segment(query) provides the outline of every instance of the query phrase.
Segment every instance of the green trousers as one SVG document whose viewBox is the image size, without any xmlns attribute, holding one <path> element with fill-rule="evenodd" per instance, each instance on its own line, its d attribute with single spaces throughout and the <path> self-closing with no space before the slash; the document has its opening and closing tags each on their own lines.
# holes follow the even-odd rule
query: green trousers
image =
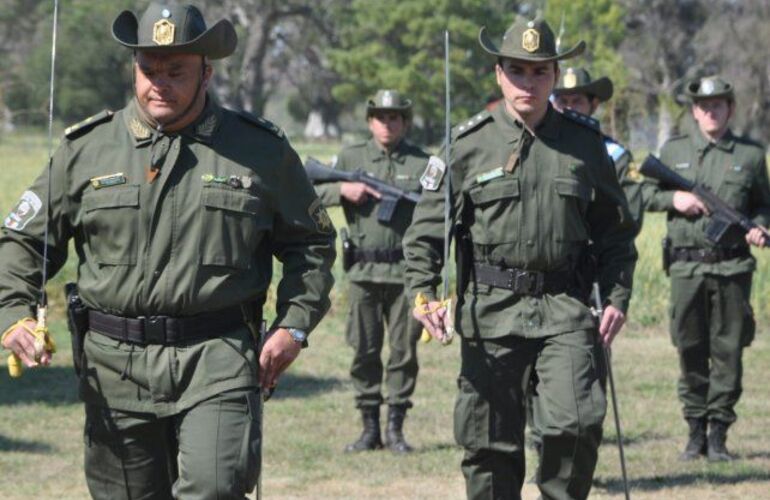
<svg viewBox="0 0 770 500">
<path fill-rule="evenodd" d="M 350 307 L 346 332 L 347 343 L 355 350 L 350 370 L 354 386 L 356 407 L 379 406 L 384 400 L 388 405 L 411 406 L 410 398 L 414 391 L 418 372 L 416 345 L 421 332 L 421 325 L 411 317 L 411 307 L 402 285 L 358 282 L 349 282 L 349 296 Z M 381 356 L 386 330 L 388 334 L 389 358 L 384 368 Z M 383 398 L 382 391 L 383 371 L 387 395 Z"/>
<path fill-rule="evenodd" d="M 541 434 L 542 452 L 536 478 L 543 499 L 585 499 L 589 493 L 602 436 L 602 425 L 606 410 L 606 400 L 600 381 L 605 368 L 600 344 L 596 332 L 591 330 L 572 332 L 543 338 L 529 339 L 514 336 L 488 340 L 462 339 L 462 367 L 458 382 L 459 393 L 456 401 L 454 432 L 457 443 L 465 448 L 462 464 L 468 499 L 518 499 L 524 481 L 525 467 L 524 429 L 526 421 L 526 391 L 532 377 L 536 378 L 532 400 L 534 416 Z"/>
<path fill-rule="evenodd" d="M 86 403 L 85 448 L 85 473 L 90 494 L 96 500 L 137 499 L 244 499 L 255 487 L 261 464 L 260 448 L 261 444 L 259 393 L 254 390 L 237 390 L 220 394 L 176 415 L 158 418 L 151 414 L 118 411 Z"/>
<path fill-rule="evenodd" d="M 752 280 L 751 272 L 732 276 L 699 275 L 688 278 L 673 277 L 671 281 L 671 338 L 678 351 L 681 373 L 678 385 L 678 392 L 685 418 L 705 418 L 731 423 L 737 419 L 734 408 L 742 392 L 742 350 L 754 340 L 755 322 L 749 300 Z"/>
</svg>

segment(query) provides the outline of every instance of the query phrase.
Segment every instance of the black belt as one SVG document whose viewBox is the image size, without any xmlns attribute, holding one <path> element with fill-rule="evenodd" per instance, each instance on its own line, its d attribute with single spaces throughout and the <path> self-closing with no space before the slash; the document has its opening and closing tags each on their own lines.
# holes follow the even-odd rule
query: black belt
<svg viewBox="0 0 770 500">
<path fill-rule="evenodd" d="M 353 251 L 353 258 L 354 262 L 392 263 L 401 262 L 404 258 L 402 248 L 382 249 L 363 249 L 355 248 Z"/>
<path fill-rule="evenodd" d="M 507 289 L 519 295 L 539 296 L 545 294 L 558 294 L 577 290 L 572 272 L 549 272 L 526 270 L 515 268 L 509 268 L 480 263 L 474 263 L 475 282 L 493 287 Z"/>
<path fill-rule="evenodd" d="M 688 247 L 675 247 L 670 249 L 670 257 L 672 262 L 687 262 L 716 263 L 721 261 L 744 257 L 750 257 L 751 253 L 748 247 L 723 248 L 721 247 L 708 248 Z"/>
<path fill-rule="evenodd" d="M 130 318 L 112 315 L 89 309 L 89 329 L 113 339 L 135 344 L 144 345 L 154 344 L 165 345 L 176 344 L 221 336 L 225 331 L 241 326 L 245 324 L 242 309 L 238 306 L 219 311 L 186 317 L 153 316 Z"/>
</svg>

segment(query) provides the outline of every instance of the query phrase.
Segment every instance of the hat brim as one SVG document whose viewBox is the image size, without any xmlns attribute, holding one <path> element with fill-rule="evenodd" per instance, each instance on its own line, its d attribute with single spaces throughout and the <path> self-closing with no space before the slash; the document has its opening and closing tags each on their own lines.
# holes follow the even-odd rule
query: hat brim
<svg viewBox="0 0 770 500">
<path fill-rule="evenodd" d="M 697 93 L 697 89 L 699 88 L 699 82 L 693 82 L 685 87 L 685 94 L 692 102 L 709 99 L 718 98 L 723 98 L 734 99 L 734 93 L 732 85 L 728 83 L 727 88 L 722 91 L 706 95 Z"/>
<path fill-rule="evenodd" d="M 126 10 L 118 15 L 112 25 L 112 36 L 120 44 L 133 50 L 172 53 L 185 53 L 202 55 L 212 59 L 221 59 L 227 57 L 233 53 L 237 45 L 237 35 L 231 22 L 223 19 L 219 21 L 197 37 L 189 42 L 165 46 L 161 45 L 142 45 L 138 43 L 138 20 L 133 12 Z"/>
<path fill-rule="evenodd" d="M 380 111 L 390 111 L 407 112 L 411 111 L 413 104 L 410 99 L 405 99 L 402 105 L 398 106 L 390 106 L 386 107 L 380 106 L 374 106 L 370 104 L 372 103 L 367 103 L 367 112 Z"/>
<path fill-rule="evenodd" d="M 578 56 L 584 52 L 586 44 L 581 40 L 574 46 L 568 50 L 562 52 L 558 52 L 554 55 L 550 56 L 544 56 L 536 54 L 529 54 L 521 52 L 511 53 L 507 53 L 502 51 L 496 46 L 487 33 L 486 26 L 480 29 L 478 38 L 480 44 L 485 51 L 496 56 L 532 62 L 543 62 L 563 60 Z"/>
<path fill-rule="evenodd" d="M 588 94 L 597 97 L 600 102 L 605 102 L 612 98 L 614 91 L 614 87 L 611 81 L 608 77 L 602 77 L 585 85 L 568 88 L 555 88 L 552 93 L 556 96 L 563 95 Z"/>
</svg>

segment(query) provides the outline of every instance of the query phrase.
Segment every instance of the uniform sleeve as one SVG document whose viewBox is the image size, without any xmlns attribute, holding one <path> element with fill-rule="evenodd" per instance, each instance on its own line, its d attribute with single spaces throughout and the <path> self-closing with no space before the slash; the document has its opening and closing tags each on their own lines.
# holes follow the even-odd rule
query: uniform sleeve
<svg viewBox="0 0 770 500">
<path fill-rule="evenodd" d="M 599 284 L 603 295 L 609 303 L 622 311 L 627 311 L 631 295 L 633 276 L 637 255 L 634 243 L 636 232 L 636 226 L 629 211 L 625 196 L 618 181 L 615 169 L 607 155 L 602 150 L 601 159 L 596 169 L 592 170 L 594 175 L 595 197 L 588 209 L 587 214 L 595 255 L 597 259 Z"/>
<path fill-rule="evenodd" d="M 764 154 L 760 153 L 761 157 L 755 179 L 751 187 L 750 196 L 750 204 L 751 216 L 754 222 L 766 228 L 770 225 L 770 184 L 768 180 L 768 173 L 766 161 Z"/>
<path fill-rule="evenodd" d="M 436 296 L 436 289 L 441 283 L 441 273 L 443 266 L 445 223 L 445 184 L 449 178 L 445 174 L 438 189 L 433 191 L 423 189 L 420 200 L 416 206 L 411 223 L 404 236 L 405 276 L 411 298 L 421 292 L 433 300 Z M 454 161 L 450 158 L 452 196 L 453 206 L 452 218 L 457 221 L 457 214 L 462 214 L 462 192 L 458 186 L 462 186 L 462 176 Z M 443 148 L 438 157 L 444 158 Z"/>
<path fill-rule="evenodd" d="M 646 210 L 654 212 L 667 211 L 674 210 L 673 198 L 675 191 L 662 189 L 658 180 L 650 178 L 645 178 L 643 185 L 642 195 Z M 660 157 L 661 162 L 667 165 L 671 165 L 670 148 L 670 143 L 666 143 L 661 150 Z"/>
<path fill-rule="evenodd" d="M 628 203 L 629 210 L 637 228 L 637 234 L 641 230 L 643 219 L 644 206 L 643 197 L 642 184 L 632 179 L 630 169 L 633 158 L 630 152 L 626 151 L 617 161 L 615 166 L 620 184 Z"/>
<path fill-rule="evenodd" d="M 320 183 L 315 185 L 316 192 L 326 207 L 340 205 L 342 201 L 341 194 L 341 186 L 342 182 L 330 182 L 328 183 Z M 349 166 L 348 156 L 344 150 L 338 156 L 338 158 L 334 168 L 342 170 L 348 170 Z"/>
<path fill-rule="evenodd" d="M 54 154 L 51 167 L 51 182 L 49 182 L 47 166 L 29 189 L 22 194 L 19 201 L 4 221 L 0 234 L 0 305 L 0 332 L 4 330 L 23 317 L 31 316 L 40 297 L 44 248 L 48 190 L 50 185 L 50 213 L 48 244 L 48 278 L 54 276 L 66 262 L 68 242 L 72 232 L 68 214 L 67 191 L 68 181 L 66 172 L 69 150 L 66 141 Z"/>
<path fill-rule="evenodd" d="M 334 243 L 336 234 L 322 202 L 316 194 L 295 151 L 286 141 L 282 164 L 279 170 L 281 174 L 279 190 L 281 196 L 277 197 L 277 213 L 274 228 L 273 255 L 283 264 L 283 274 L 277 288 L 276 309 L 276 318 L 272 327 L 298 328 L 308 332 L 312 331 L 330 307 L 329 293 L 334 281 L 331 270 L 336 254 Z"/>
</svg>

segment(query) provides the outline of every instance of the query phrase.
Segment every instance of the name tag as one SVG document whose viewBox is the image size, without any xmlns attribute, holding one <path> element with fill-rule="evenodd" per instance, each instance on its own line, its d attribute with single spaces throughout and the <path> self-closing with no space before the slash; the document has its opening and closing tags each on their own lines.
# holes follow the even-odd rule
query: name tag
<svg viewBox="0 0 770 500">
<path fill-rule="evenodd" d="M 676 169 L 687 169 L 690 167 L 690 163 L 678 163 L 674 165 Z"/>
<path fill-rule="evenodd" d="M 487 182 L 496 178 L 503 177 L 504 173 L 502 166 L 494 169 L 487 172 L 483 173 L 476 177 L 476 183 L 481 184 Z"/>
<path fill-rule="evenodd" d="M 117 173 L 108 175 L 91 178 L 90 182 L 94 189 L 99 189 L 119 185 L 125 184 L 127 180 L 123 173 Z"/>
</svg>

